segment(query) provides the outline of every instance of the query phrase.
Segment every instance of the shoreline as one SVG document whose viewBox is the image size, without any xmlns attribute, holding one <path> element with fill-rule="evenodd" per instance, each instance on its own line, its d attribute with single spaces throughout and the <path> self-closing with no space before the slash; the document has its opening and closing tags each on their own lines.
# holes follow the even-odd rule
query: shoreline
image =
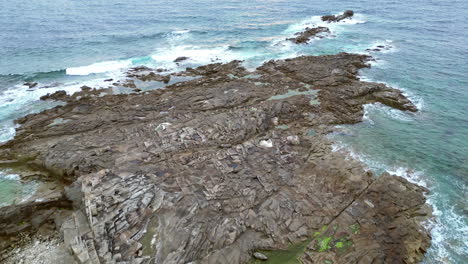
<svg viewBox="0 0 468 264">
<path fill-rule="evenodd" d="M 424 218 L 424 190 L 397 177 L 389 176 L 376 180 L 357 163 L 348 161 L 341 155 L 332 153 L 323 136 L 332 129 L 331 124 L 360 122 L 364 103 L 376 101 L 402 109 L 415 110 L 414 106 L 398 91 L 379 84 L 359 81 L 356 76 L 359 68 L 365 67 L 369 57 L 343 53 L 337 55 L 301 57 L 267 62 L 254 72 L 248 72 L 237 62 L 208 65 L 177 74 L 183 76 L 200 76 L 193 80 L 176 83 L 162 90 L 128 95 L 87 96 L 84 90 L 79 99 L 72 96 L 67 105 L 22 118 L 22 124 L 15 139 L 1 147 L 0 156 L 13 158 L 22 157 L 30 164 L 45 164 L 47 169 L 75 183 L 70 188 L 83 194 L 75 197 L 71 220 L 77 226 L 89 226 L 94 232 L 93 242 L 97 250 L 87 252 L 88 259 L 132 259 L 146 261 L 152 257 L 179 264 L 165 248 L 171 243 L 188 243 L 195 246 L 198 242 L 189 238 L 175 237 L 171 233 L 181 228 L 173 224 L 193 218 L 203 222 L 214 216 L 215 232 L 226 235 L 211 240 L 221 248 L 211 252 L 205 247 L 190 252 L 197 254 L 200 261 L 221 261 L 223 253 L 237 254 L 231 261 L 238 264 L 247 261 L 252 250 L 282 248 L 286 242 L 296 243 L 312 237 L 312 251 L 302 256 L 304 262 L 332 259 L 341 264 L 343 255 L 355 259 L 367 246 L 360 247 L 354 242 L 378 243 L 382 248 L 374 252 L 376 258 L 382 257 L 399 258 L 391 252 L 408 252 L 402 257 L 414 264 L 423 254 L 398 246 L 406 239 L 404 235 L 385 251 L 385 240 L 373 241 L 367 232 L 375 233 L 379 226 L 363 222 L 358 232 L 350 229 L 361 216 L 350 214 L 354 207 L 369 213 L 377 210 L 388 217 L 393 215 L 366 190 L 378 190 L 384 193 L 394 191 L 382 189 L 380 180 L 396 187 L 395 191 L 404 193 L 398 206 L 411 208 Z M 117 206 L 134 213 L 127 215 L 127 222 L 114 222 L 116 235 L 100 229 L 100 221 L 110 224 L 104 215 L 117 215 L 106 199 L 117 201 Z M 139 241 L 152 215 L 158 215 L 154 249 L 145 248 L 144 256 Z M 410 236 L 420 242 L 410 244 L 423 250 L 429 246 L 426 233 L 412 230 Z M 276 203 L 288 203 L 302 213 L 289 215 L 286 208 L 272 206 Z M 101 252 L 104 241 L 113 241 L 124 246 Z M 422 228 L 411 215 L 402 215 L 399 221 Z M 79 257 L 80 245 L 65 240 Z M 228 181 L 234 193 L 214 183 Z M 205 222 L 200 228 L 200 236 L 210 236 Z M 177 216 L 169 209 L 175 205 L 186 213 Z M 123 137 L 120 141 L 100 136 L 101 133 Z M 37 152 L 34 156 L 23 156 L 31 146 Z M 68 121 L 44 128 L 44 124 L 55 123 L 58 118 Z M 120 240 L 118 234 L 134 237 L 126 242 Z M 137 78 L 153 75 L 146 68 Z M 187 253 L 175 251 L 187 261 L 191 259 Z M 206 174 L 219 176 L 202 180 L 197 178 Z M 323 195 L 308 197 L 311 189 Z M 136 187 L 135 198 L 126 192 Z M 402 225 L 383 232 L 398 232 Z M 78 147 L 77 142 L 88 144 L 87 148 Z M 75 232 L 72 226 L 62 232 Z M 56 152 L 51 161 L 48 151 Z M 185 227 L 197 231 L 195 226 Z M 329 169 L 339 174 L 329 174 Z M 245 244 L 246 239 L 253 242 Z"/>
</svg>

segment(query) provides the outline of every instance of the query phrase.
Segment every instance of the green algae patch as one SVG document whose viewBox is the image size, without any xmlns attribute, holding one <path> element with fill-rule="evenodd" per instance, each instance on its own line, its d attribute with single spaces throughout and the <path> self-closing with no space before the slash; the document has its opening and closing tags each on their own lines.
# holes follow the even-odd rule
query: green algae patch
<svg viewBox="0 0 468 264">
<path fill-rule="evenodd" d="M 341 235 L 338 237 L 336 236 L 339 229 L 339 225 L 334 225 L 330 228 L 326 225 L 322 227 L 321 226 L 320 230 L 313 233 L 314 250 L 318 252 L 324 252 L 330 250 L 334 250 L 337 252 L 345 252 L 348 248 L 352 246 L 352 242 L 349 235 Z"/>
<path fill-rule="evenodd" d="M 298 258 L 303 255 L 312 239 L 307 240 L 296 244 L 291 245 L 287 250 L 283 250 L 267 251 L 266 250 L 258 251 L 264 254 L 269 258 L 265 261 L 253 259 L 249 264 L 265 263 L 270 264 L 299 264 L 303 263 Z"/>
<path fill-rule="evenodd" d="M 328 250 L 331 249 L 330 243 L 332 239 L 332 237 L 319 237 L 321 238 L 317 238 L 319 248 L 318 250 L 319 252 L 323 252 Z"/>
<path fill-rule="evenodd" d="M 346 250 L 348 248 L 352 246 L 352 241 L 347 238 L 342 238 L 335 242 L 334 246 L 338 251 L 342 252 Z"/>
<path fill-rule="evenodd" d="M 328 227 L 329 226 L 325 225 L 323 226 L 322 226 L 320 230 L 315 232 L 314 231 L 313 237 L 319 237 L 323 233 L 327 231 Z"/>
<path fill-rule="evenodd" d="M 158 220 L 156 216 L 153 216 L 148 223 L 146 232 L 141 238 L 139 241 L 142 245 L 143 246 L 142 253 L 145 256 L 150 256 L 155 255 L 156 251 L 153 244 L 152 246 L 152 241 L 157 231 L 158 224 Z"/>
<path fill-rule="evenodd" d="M 344 249 L 352 245 L 352 242 L 349 240 L 345 238 L 340 239 L 339 241 L 335 243 L 335 248 L 340 249 Z"/>
<path fill-rule="evenodd" d="M 310 90 L 304 91 L 288 90 L 288 92 L 284 94 L 276 95 L 269 98 L 268 100 L 279 100 L 288 98 L 293 96 L 300 95 L 304 95 L 312 97 L 310 101 L 310 105 L 315 105 L 320 104 L 316 96 L 319 90 Z"/>
<path fill-rule="evenodd" d="M 325 259 L 323 263 L 326 264 L 333 264 L 333 261 L 326 259 Z"/>
<path fill-rule="evenodd" d="M 353 234 L 358 234 L 360 232 L 360 228 L 359 224 L 353 224 L 349 226 L 350 229 Z"/>
</svg>

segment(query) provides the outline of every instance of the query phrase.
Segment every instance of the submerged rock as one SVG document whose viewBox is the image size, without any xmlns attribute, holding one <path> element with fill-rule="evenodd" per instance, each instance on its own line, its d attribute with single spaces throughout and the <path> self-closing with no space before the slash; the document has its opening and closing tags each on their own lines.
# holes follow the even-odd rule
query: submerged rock
<svg viewBox="0 0 468 264">
<path fill-rule="evenodd" d="M 428 215 L 422 188 L 399 177 L 387 174 L 377 176 L 366 170 L 360 162 L 332 150 L 331 145 L 325 134 L 338 124 L 356 123 L 362 120 L 364 104 L 377 102 L 403 110 L 416 111 L 416 107 L 398 90 L 376 83 L 359 81 L 358 69 L 368 67 L 369 56 L 341 53 L 336 55 L 308 56 L 266 62 L 251 73 L 237 61 L 212 64 L 180 72 L 177 76 L 194 76 L 198 78 L 140 94 L 125 94 L 69 100 L 66 105 L 27 116 L 17 121 L 21 124 L 14 139 L 0 146 L 0 160 L 24 164 L 29 168 L 46 171 L 65 182 L 72 183 L 67 196 L 73 203 L 73 208 L 58 229 L 64 236 L 64 243 L 81 263 L 245 263 L 252 258 L 252 253 L 262 249 L 275 250 L 286 249 L 290 243 L 310 242 L 299 257 L 305 263 L 323 263 L 326 259 L 338 263 L 371 263 L 388 261 L 392 263 L 417 263 L 431 243 L 428 233 L 420 223 Z M 11 237 L 19 230 L 4 226 Z M 67 123 L 53 123 L 60 117 Z M 20 205 L 9 210 L 22 210 Z M 27 217 L 26 224 L 32 225 Z"/>
</svg>

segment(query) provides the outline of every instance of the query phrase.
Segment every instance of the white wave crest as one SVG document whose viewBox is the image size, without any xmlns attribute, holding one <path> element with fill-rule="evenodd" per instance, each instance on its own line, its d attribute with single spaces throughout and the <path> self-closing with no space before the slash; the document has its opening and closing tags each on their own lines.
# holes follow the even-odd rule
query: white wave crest
<svg viewBox="0 0 468 264">
<path fill-rule="evenodd" d="M 373 114 L 376 113 L 381 113 L 393 119 L 394 119 L 406 122 L 410 122 L 414 121 L 415 115 L 412 113 L 405 111 L 403 111 L 386 106 L 380 103 L 375 103 L 371 104 L 368 104 L 364 105 L 364 110 L 363 121 L 373 125 L 374 124 L 375 124 L 373 120 L 372 119 Z"/>
<path fill-rule="evenodd" d="M 243 60 L 258 55 L 254 53 L 236 52 L 229 49 L 229 45 L 222 46 L 206 47 L 187 45 L 177 45 L 158 49 L 151 57 L 157 65 L 171 70 L 175 70 L 180 67 L 173 61 L 177 58 L 183 56 L 188 58 L 188 59 L 179 64 L 187 64 L 201 65 L 219 62 L 227 62 L 238 59 L 239 60 Z"/>
<path fill-rule="evenodd" d="M 334 33 L 343 29 L 342 26 L 351 25 L 362 24 L 368 22 L 364 18 L 364 14 L 354 14 L 354 16 L 343 20 L 342 21 L 330 23 L 322 21 L 321 16 L 313 16 L 301 21 L 301 22 L 290 25 L 285 31 L 284 33 L 289 34 L 293 34 L 297 32 L 303 31 L 306 27 L 327 27 Z M 335 15 L 341 15 L 340 13 Z"/>
<path fill-rule="evenodd" d="M 336 152 L 341 152 L 353 159 L 361 161 L 367 168 L 377 172 L 385 171 L 391 174 L 402 177 L 413 183 L 424 187 L 430 190 L 430 194 L 426 194 L 427 202 L 432 208 L 434 216 L 422 224 L 431 233 L 432 241 L 432 245 L 426 254 L 426 258 L 422 263 L 455 263 L 450 252 L 455 251 L 458 255 L 463 256 L 466 252 L 466 248 L 468 248 L 468 240 L 465 239 L 468 237 L 468 226 L 464 217 L 455 211 L 454 205 L 444 203 L 447 198 L 441 197 L 442 193 L 438 188 L 441 188 L 438 182 L 422 171 L 416 171 L 400 166 L 389 166 L 371 157 L 364 154 L 355 152 L 350 146 L 337 140 L 333 140 L 336 142 L 332 145 L 332 150 Z"/>
<path fill-rule="evenodd" d="M 88 66 L 72 67 L 66 69 L 66 74 L 69 75 L 81 75 L 81 76 L 93 74 L 109 72 L 123 69 L 128 67 L 132 65 L 131 60 L 121 60 L 117 61 L 109 61 L 94 63 Z"/>
<path fill-rule="evenodd" d="M 0 180 L 19 181 L 18 180 L 20 179 L 19 175 L 15 174 L 13 174 L 2 172 L 0 170 Z"/>
<path fill-rule="evenodd" d="M 190 32 L 190 30 L 186 29 L 182 30 L 178 30 L 172 31 L 172 34 L 185 34 Z"/>
<path fill-rule="evenodd" d="M 376 41 L 366 49 L 367 53 L 377 52 L 380 53 L 390 53 L 398 51 L 398 50 L 392 40 L 379 40 L 381 41 Z"/>
</svg>

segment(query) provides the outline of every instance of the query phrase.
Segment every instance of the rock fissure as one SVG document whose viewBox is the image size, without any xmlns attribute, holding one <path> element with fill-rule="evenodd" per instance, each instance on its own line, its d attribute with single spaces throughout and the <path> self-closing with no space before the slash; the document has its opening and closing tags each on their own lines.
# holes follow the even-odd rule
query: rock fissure
<svg viewBox="0 0 468 264">
<path fill-rule="evenodd" d="M 326 260 L 335 263 L 415 263 L 421 260 L 424 250 L 430 245 L 430 237 L 421 224 L 425 199 L 421 188 L 398 177 L 386 174 L 376 177 L 365 169 L 361 163 L 331 149 L 331 143 L 326 137 L 335 124 L 357 123 L 362 119 L 364 105 L 374 98 L 390 102 L 392 107 L 413 112 L 415 106 L 397 90 L 384 85 L 358 81 L 357 73 L 371 58 L 364 55 L 341 53 L 336 55 L 308 56 L 266 62 L 251 73 L 241 67 L 239 61 L 223 64 L 210 64 L 173 75 L 201 77 L 140 94 L 92 96 L 77 100 L 67 99 L 66 105 L 24 117 L 14 139 L 0 147 L 2 160 L 19 160 L 23 157 L 30 157 L 28 163 L 52 172 L 72 183 L 64 191 L 56 190 L 61 202 L 69 205 L 67 210 L 48 211 L 41 219 L 40 213 L 18 217 L 18 221 L 24 220 L 30 233 L 38 232 L 44 222 L 53 223 L 64 238 L 64 245 L 79 263 L 225 263 L 230 264 L 247 263 L 256 249 L 285 249 L 291 243 L 310 241 L 308 246 L 295 253 L 303 263 L 322 263 Z M 59 112 L 62 119 L 67 121 L 43 128 L 44 119 L 52 122 Z M 10 223 L 5 229 L 12 236 L 23 230 Z M 0 223 L 12 216 L 0 211 Z M 10 207 L 9 212 L 21 212 L 21 205 Z M 311 233 L 327 226 L 316 238 Z M 38 206 L 39 202 L 31 202 L 28 207 Z M 319 101 L 311 105 L 311 96 Z M 102 112 L 102 104 L 108 107 Z"/>
</svg>

